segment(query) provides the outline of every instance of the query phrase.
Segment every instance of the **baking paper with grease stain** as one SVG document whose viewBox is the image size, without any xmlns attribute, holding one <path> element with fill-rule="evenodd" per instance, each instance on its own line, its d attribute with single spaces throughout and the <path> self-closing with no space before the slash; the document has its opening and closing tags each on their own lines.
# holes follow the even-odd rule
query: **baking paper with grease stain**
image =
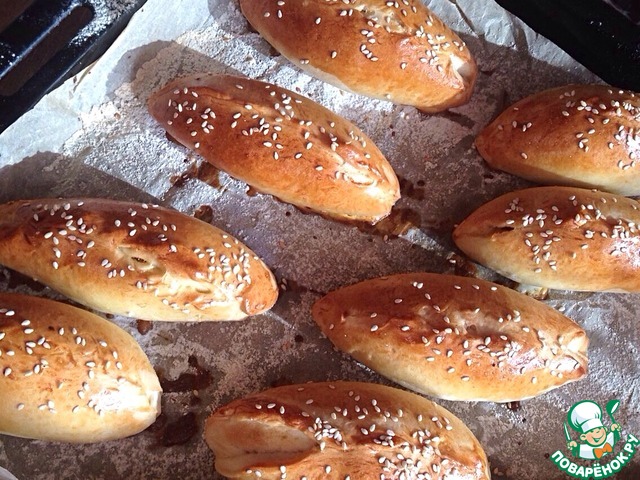
<svg viewBox="0 0 640 480">
<path fill-rule="evenodd" d="M 484 202 L 529 183 L 487 168 L 471 144 L 478 131 L 513 101 L 543 89 L 573 82 L 599 81 L 568 56 L 493 3 L 468 0 L 426 2 L 468 43 L 481 69 L 471 103 L 438 115 L 424 115 L 411 108 L 355 96 L 307 76 L 277 53 L 248 26 L 234 0 L 149 0 L 102 59 L 55 91 L 0 136 L 0 201 L 39 196 L 95 196 L 155 202 L 192 214 L 196 211 L 207 220 L 235 235 L 260 255 L 275 273 L 282 287 L 280 300 L 270 313 L 238 323 L 170 324 L 137 325 L 135 319 L 115 318 L 116 322 L 135 335 L 164 379 L 174 380 L 186 372 L 195 374 L 194 382 L 176 382 L 163 397 L 164 416 L 154 428 L 134 438 L 98 445 L 68 446 L 0 436 L 0 463 L 22 479 L 213 479 L 213 456 L 201 438 L 203 421 L 213 409 L 237 397 L 281 383 L 344 379 L 390 383 L 333 349 L 309 316 L 312 303 L 329 290 L 377 276 L 408 271 L 453 272 L 448 256 L 455 251 L 451 238 L 452 227 Z M 177 76 L 202 71 L 242 74 L 300 92 L 357 124 L 376 142 L 401 178 L 403 194 L 392 217 L 413 225 L 398 238 L 305 214 L 268 196 L 254 195 L 244 184 L 203 165 L 199 157 L 167 139 L 161 127 L 146 113 L 147 96 Z M 526 480 L 564 478 L 547 456 L 566 445 L 561 425 L 570 406 L 581 399 L 622 400 L 616 420 L 630 432 L 640 432 L 638 303 L 635 295 L 552 292 L 546 303 L 562 310 L 586 329 L 590 338 L 590 373 L 586 379 L 524 402 L 515 409 L 491 403 L 439 402 L 466 422 L 487 450 L 494 478 Z M 9 272 L 1 271 L 0 288 L 61 298 Z M 638 460 L 625 471 L 629 478 L 640 475 Z M 491 274 L 480 268 L 479 274 L 492 280 Z M 208 382 L 197 381 L 204 369 Z"/>
</svg>

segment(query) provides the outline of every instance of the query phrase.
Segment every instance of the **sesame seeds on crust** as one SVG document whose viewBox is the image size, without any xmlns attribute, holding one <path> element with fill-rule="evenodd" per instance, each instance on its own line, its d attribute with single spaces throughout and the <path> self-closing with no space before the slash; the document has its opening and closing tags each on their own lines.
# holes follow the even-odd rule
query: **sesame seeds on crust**
<svg viewBox="0 0 640 480">
<path fill-rule="evenodd" d="M 288 459 L 285 454 L 280 462 L 259 460 L 262 444 L 256 446 L 255 462 L 243 464 L 241 459 L 228 458 L 244 473 L 257 478 L 321 478 L 330 472 L 334 478 L 405 478 L 429 479 L 436 473 L 445 476 L 454 472 L 470 478 L 481 478 L 486 460 L 476 440 L 461 422 L 450 413 L 425 399 L 409 393 L 379 385 L 350 382 L 329 382 L 287 386 L 261 392 L 233 402 L 217 411 L 207 422 L 204 434 L 214 453 L 223 442 L 232 441 L 239 450 L 245 447 L 241 438 L 227 439 L 227 433 L 240 421 L 246 435 L 254 429 L 273 428 L 297 439 L 297 445 L 306 452 L 303 459 L 298 455 Z M 219 471 L 225 472 L 227 457 L 221 452 L 217 454 Z M 454 441 L 457 448 L 451 448 Z"/>
<path fill-rule="evenodd" d="M 0 373 L 0 396 L 7 409 L 0 413 L 0 431 L 29 438 L 82 442 L 119 438 L 133 434 L 145 428 L 155 419 L 157 413 L 160 385 L 148 360 L 134 339 L 114 324 L 87 312 L 58 302 L 18 294 L 0 293 Z M 52 415 L 53 419 L 46 419 L 42 415 Z"/>
<path fill-rule="evenodd" d="M 335 346 L 379 373 L 413 390 L 446 399 L 461 400 L 511 401 L 530 397 L 582 377 L 586 371 L 586 335 L 576 324 L 554 310 L 520 294 L 482 280 L 426 273 L 394 275 L 366 281 L 331 292 L 313 306 L 313 317 Z M 530 386 L 534 377 L 541 380 L 534 388 Z"/>
<path fill-rule="evenodd" d="M 224 75 L 202 74 L 179 79 L 154 94 L 149 103 L 150 112 L 178 141 L 197 152 L 216 167 L 245 182 L 257 190 L 302 208 L 340 219 L 365 221 L 374 223 L 387 216 L 400 195 L 398 180 L 391 166 L 370 139 L 356 126 L 309 99 L 274 85 L 249 79 Z M 197 92 L 197 102 L 193 101 L 193 92 Z"/>
<path fill-rule="evenodd" d="M 291 61 L 312 74 L 342 88 L 373 97 L 415 106 L 426 111 L 438 111 L 466 102 L 473 88 L 476 66 L 464 42 L 421 2 L 413 0 L 393 1 L 350 0 L 346 2 L 340 0 L 307 2 L 241 1 L 241 7 L 244 14 L 256 29 Z"/>
<path fill-rule="evenodd" d="M 569 187 L 536 187 L 504 195 L 480 207 L 459 225 L 454 232 L 454 241 L 470 257 L 507 277 L 525 284 L 551 288 L 585 291 L 615 291 L 632 292 L 640 290 L 640 280 L 638 274 L 638 255 L 640 206 L 635 200 L 603 192 Z"/>
<path fill-rule="evenodd" d="M 238 304 L 236 315 L 247 315 L 271 306 L 272 299 L 251 297 L 252 284 L 269 282 L 270 274 L 257 256 L 236 239 L 212 226 L 173 211 L 152 205 L 104 200 L 85 200 L 79 199 L 58 201 L 52 199 L 20 202 L 2 206 L 13 234 L 0 238 L 0 260 L 6 265 L 35 277 L 83 303 L 85 291 L 94 288 L 94 294 L 88 296 L 90 302 L 94 300 L 99 304 L 89 304 L 100 310 L 127 315 L 150 315 L 168 319 L 187 319 L 210 318 L 221 305 Z M 136 308 L 137 302 L 125 301 L 120 308 L 116 297 L 96 298 L 95 294 L 104 288 L 134 296 L 144 308 Z M 38 255 L 39 262 L 25 262 L 24 257 L 11 252 Z M 86 278 L 89 284 L 85 286 L 80 278 Z"/>
<path fill-rule="evenodd" d="M 615 89 L 605 85 L 569 85 L 543 91 L 522 99 L 503 113 L 480 133 L 476 140 L 478 151 L 490 166 L 540 183 L 595 188 L 626 195 L 637 195 L 640 191 L 640 171 L 637 166 L 640 155 L 640 97 L 634 92 Z"/>
</svg>

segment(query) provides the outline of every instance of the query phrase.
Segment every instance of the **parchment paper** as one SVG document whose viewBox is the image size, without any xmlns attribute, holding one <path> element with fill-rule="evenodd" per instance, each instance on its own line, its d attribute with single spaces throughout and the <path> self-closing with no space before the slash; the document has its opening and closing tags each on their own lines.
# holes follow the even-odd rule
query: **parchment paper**
<svg viewBox="0 0 640 480">
<path fill-rule="evenodd" d="M 149 0 L 102 59 L 49 95 L 0 136 L 0 201 L 40 196 L 94 196 L 157 202 L 190 214 L 198 211 L 205 219 L 235 235 L 257 252 L 275 272 L 283 291 L 272 312 L 238 323 L 154 324 L 146 334 L 134 318 L 112 318 L 136 337 L 164 379 L 173 380 L 199 369 L 201 383 L 174 385 L 163 397 L 163 418 L 155 427 L 131 439 L 76 447 L 0 436 L 0 463 L 22 480 L 55 479 L 218 479 L 213 470 L 213 456 L 202 440 L 202 424 L 211 411 L 234 398 L 281 383 L 345 379 L 390 383 L 336 350 L 323 338 L 309 314 L 312 303 L 329 290 L 376 276 L 409 271 L 453 272 L 451 229 L 478 206 L 499 195 L 531 184 L 488 168 L 471 145 L 478 131 L 512 102 L 540 90 L 569 83 L 600 81 L 569 57 L 492 2 L 473 0 L 434 0 L 425 2 L 467 41 L 481 69 L 471 103 L 442 114 L 426 116 L 411 108 L 365 99 L 314 80 L 298 70 L 249 29 L 234 0 Z M 413 226 L 398 237 L 383 231 L 367 231 L 299 211 L 268 196 L 252 194 L 244 184 L 203 166 L 198 156 L 169 141 L 147 113 L 145 103 L 149 94 L 177 76 L 202 71 L 242 74 L 296 90 L 355 122 L 374 139 L 401 178 L 403 195 L 392 216 Z M 509 408 L 500 404 L 438 401 L 465 421 L 486 448 L 494 478 L 550 480 L 565 478 L 547 457 L 556 450 L 566 450 L 562 424 L 571 405 L 580 400 L 622 400 L 616 419 L 626 433 L 640 434 L 637 295 L 591 294 L 556 291 L 546 301 L 583 325 L 590 337 L 590 373 L 586 379 Z M 0 269 L 0 289 L 63 298 L 11 272 Z M 183 444 L 170 434 L 185 430 L 165 425 L 180 421 L 196 430 Z M 617 478 L 640 478 L 640 455 Z M 481 277 L 500 280 L 485 269 L 477 270 Z"/>
</svg>

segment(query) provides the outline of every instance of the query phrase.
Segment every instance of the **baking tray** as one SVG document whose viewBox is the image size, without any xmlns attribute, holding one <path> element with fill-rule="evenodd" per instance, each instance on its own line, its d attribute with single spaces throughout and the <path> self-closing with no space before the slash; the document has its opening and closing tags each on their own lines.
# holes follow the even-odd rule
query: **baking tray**
<svg viewBox="0 0 640 480">
<path fill-rule="evenodd" d="M 213 456 L 202 440 L 203 421 L 216 407 L 246 394 L 284 383 L 346 379 L 392 384 L 338 351 L 323 337 L 310 316 L 311 304 L 327 291 L 368 278 L 400 272 L 417 271 L 469 274 L 504 282 L 502 278 L 463 259 L 450 239 L 453 226 L 486 201 L 530 183 L 488 168 L 472 146 L 476 133 L 512 102 L 542 89 L 573 82 L 596 82 L 601 80 L 498 6 L 470 0 L 430 1 L 429 6 L 461 34 L 478 60 L 480 70 L 477 87 L 469 104 L 437 115 L 423 115 L 414 109 L 348 94 L 305 75 L 279 55 L 247 25 L 233 0 L 149 0 L 117 41 L 94 66 L 61 86 L 0 136 L 0 201 L 39 196 L 95 196 L 158 203 L 195 215 L 235 235 L 253 249 L 273 269 L 282 292 L 271 312 L 238 323 L 152 324 L 124 317 L 109 317 L 136 337 L 163 379 L 163 415 L 152 428 L 133 438 L 103 444 L 76 446 L 0 437 L 0 462 L 22 480 L 79 479 L 220 479 L 213 471 Z M 168 140 L 160 127 L 148 115 L 145 104 L 149 94 L 176 76 L 201 71 L 236 73 L 267 81 L 305 94 L 358 124 L 379 146 L 400 177 L 402 196 L 389 220 L 375 228 L 362 229 L 303 212 L 254 191 L 202 162 L 198 156 Z M 566 449 L 562 425 L 571 404 L 590 397 L 603 405 L 613 397 L 622 400 L 616 418 L 625 433 L 640 433 L 638 388 L 640 368 L 637 295 L 595 294 L 555 291 L 544 301 L 579 322 L 590 335 L 590 374 L 586 379 L 524 402 L 509 404 L 437 401 L 465 421 L 485 447 L 495 479 L 515 480 L 558 480 L 566 478 L 548 459 L 554 451 Z M 63 298 L 11 271 L 0 271 L 0 289 Z M 637 479 L 640 474 L 638 457 L 616 479 Z"/>
</svg>

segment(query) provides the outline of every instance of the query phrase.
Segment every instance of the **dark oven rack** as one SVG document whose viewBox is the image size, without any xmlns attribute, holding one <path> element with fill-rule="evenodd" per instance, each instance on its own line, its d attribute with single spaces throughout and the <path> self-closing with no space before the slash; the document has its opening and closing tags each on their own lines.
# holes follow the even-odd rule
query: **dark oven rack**
<svg viewBox="0 0 640 480">
<path fill-rule="evenodd" d="M 65 80 L 96 60 L 111 44 L 126 25 L 133 13 L 143 5 L 146 0 L 0 0 L 0 133 L 21 115 L 32 107 L 40 98 Z"/>
<path fill-rule="evenodd" d="M 539 33 L 551 40 L 594 73 L 613 86 L 640 92 L 640 0 L 495 0 L 502 6 L 517 16 Z"/>
</svg>

